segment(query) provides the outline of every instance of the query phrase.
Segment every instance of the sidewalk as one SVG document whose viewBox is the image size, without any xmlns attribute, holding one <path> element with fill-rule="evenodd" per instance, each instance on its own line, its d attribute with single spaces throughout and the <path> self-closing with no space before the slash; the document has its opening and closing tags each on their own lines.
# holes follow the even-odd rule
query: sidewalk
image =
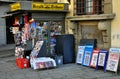
<svg viewBox="0 0 120 79">
<path fill-rule="evenodd" d="M 1 59 L 0 64 L 0 79 L 120 79 L 120 76 L 119 76 L 115 73 L 107 71 L 105 74 L 101 68 L 100 70 L 96 70 L 93 68 L 87 67 L 80 65 L 74 64 L 76 63 L 65 64 L 59 67 L 53 69 L 39 70 L 34 70 L 31 68 L 25 69 L 21 69 L 17 68 L 15 61 L 14 50 L 14 44 L 10 44 L 12 45 L 0 46 L 0 61 Z"/>
<path fill-rule="evenodd" d="M 16 44 L 9 44 L 5 45 L 1 45 L 0 47 L 0 51 L 2 51 L 14 49 L 15 45 Z"/>
<path fill-rule="evenodd" d="M 80 65 L 74 64 L 76 63 L 66 64 L 62 65 L 56 68 L 51 69 L 35 70 L 31 68 L 24 69 L 20 69 L 16 67 L 15 60 L 15 58 L 11 56 L 12 57 L 0 58 L 1 62 L 0 60 L 0 79 L 120 79 L 120 76 L 118 76 L 114 73 L 112 72 L 108 72 L 108 70 L 105 74 L 103 70 L 96 70 L 93 68 L 87 67 Z"/>
<path fill-rule="evenodd" d="M 0 58 L 3 57 L 11 56 L 14 55 L 14 49 L 15 45 L 13 44 L 7 44 L 9 45 L 4 45 L 0 46 Z"/>
</svg>

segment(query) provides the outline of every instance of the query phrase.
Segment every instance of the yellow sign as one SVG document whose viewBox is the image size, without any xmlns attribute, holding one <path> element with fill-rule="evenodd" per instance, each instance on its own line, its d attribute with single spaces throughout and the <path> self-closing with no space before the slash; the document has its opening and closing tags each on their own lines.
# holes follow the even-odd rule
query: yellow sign
<svg viewBox="0 0 120 79">
<path fill-rule="evenodd" d="M 64 4 L 51 4 L 39 3 L 32 3 L 32 10 L 64 10 Z"/>
<path fill-rule="evenodd" d="M 14 11 L 22 9 L 21 8 L 21 7 L 20 3 L 13 3 L 15 4 L 11 4 L 10 9 L 11 7 L 11 11 Z"/>
</svg>

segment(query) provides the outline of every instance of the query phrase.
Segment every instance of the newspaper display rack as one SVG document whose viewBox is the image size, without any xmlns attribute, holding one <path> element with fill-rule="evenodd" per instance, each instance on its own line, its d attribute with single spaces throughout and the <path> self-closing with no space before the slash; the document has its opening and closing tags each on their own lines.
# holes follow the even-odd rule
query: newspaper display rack
<svg viewBox="0 0 120 79">
<path fill-rule="evenodd" d="M 92 55 L 93 49 L 93 45 L 85 45 L 85 49 L 83 58 L 82 65 L 87 66 L 91 65 L 90 64 L 90 62 Z"/>
<path fill-rule="evenodd" d="M 96 69 L 98 70 L 99 67 L 103 67 L 104 72 L 106 72 L 106 67 L 108 56 L 108 51 L 106 50 L 100 50 L 98 56 L 97 64 Z"/>
<path fill-rule="evenodd" d="M 117 72 L 118 65 L 119 61 L 120 53 L 120 48 L 110 48 L 109 53 L 108 59 L 107 66 L 106 70 L 113 71 L 113 72 Z"/>
<path fill-rule="evenodd" d="M 92 56 L 91 60 L 90 67 L 92 67 L 96 68 L 97 62 L 99 51 L 100 50 L 93 50 Z"/>
<path fill-rule="evenodd" d="M 82 64 L 83 57 L 84 53 L 85 46 L 78 46 L 78 51 L 76 61 L 77 64 Z"/>
</svg>

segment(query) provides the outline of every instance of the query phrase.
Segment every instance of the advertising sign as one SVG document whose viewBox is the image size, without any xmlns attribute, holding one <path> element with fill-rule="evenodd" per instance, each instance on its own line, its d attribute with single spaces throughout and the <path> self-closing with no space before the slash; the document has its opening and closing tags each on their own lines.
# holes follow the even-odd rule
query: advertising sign
<svg viewBox="0 0 120 79">
<path fill-rule="evenodd" d="M 77 56 L 76 63 L 81 64 L 82 64 L 83 57 L 84 53 L 85 46 L 78 46 L 78 51 Z"/>
<path fill-rule="evenodd" d="M 64 10 L 64 4 L 51 4 L 39 3 L 34 3 L 36 2 L 32 3 L 32 10 Z"/>
<path fill-rule="evenodd" d="M 93 46 L 91 45 L 86 45 L 85 48 L 84 55 L 82 63 L 82 65 L 89 66 L 90 64 L 91 56 L 92 58 Z"/>
<path fill-rule="evenodd" d="M 108 70 L 112 71 L 117 72 L 118 62 L 119 62 L 120 50 L 119 48 L 110 48 L 110 51 L 108 59 L 107 66 L 106 70 Z"/>
<path fill-rule="evenodd" d="M 99 59 L 98 57 L 99 62 L 98 60 L 98 66 L 104 66 L 105 59 L 106 55 L 106 53 L 99 53 Z"/>
<path fill-rule="evenodd" d="M 96 67 L 97 71 L 99 66 L 103 67 L 104 72 L 106 72 L 106 67 L 108 56 L 108 50 L 100 50 L 98 56 L 98 58 Z"/>
<path fill-rule="evenodd" d="M 99 50 L 93 50 L 92 58 L 91 61 L 90 66 L 92 67 L 96 67 L 97 63 L 98 56 Z"/>
<path fill-rule="evenodd" d="M 14 11 L 22 9 L 21 8 L 21 7 L 20 3 L 15 3 L 10 5 L 11 11 Z"/>
<path fill-rule="evenodd" d="M 89 66 L 90 56 L 90 51 L 85 51 L 85 53 L 83 65 Z"/>
</svg>

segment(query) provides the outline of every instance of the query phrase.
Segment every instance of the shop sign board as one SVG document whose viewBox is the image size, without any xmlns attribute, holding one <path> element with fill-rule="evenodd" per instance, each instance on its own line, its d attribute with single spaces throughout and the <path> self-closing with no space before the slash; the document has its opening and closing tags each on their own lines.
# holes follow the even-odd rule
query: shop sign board
<svg viewBox="0 0 120 79">
<path fill-rule="evenodd" d="M 21 8 L 21 7 L 20 3 L 15 3 L 10 5 L 11 11 L 14 11 L 22 9 Z"/>
<path fill-rule="evenodd" d="M 120 48 L 110 48 L 110 49 L 109 53 L 110 51 L 108 59 L 107 66 L 106 70 L 108 70 L 112 71 L 117 72 L 117 69 L 119 60 L 120 52 Z"/>
<path fill-rule="evenodd" d="M 40 3 L 34 3 L 36 2 L 32 3 L 32 10 L 64 10 L 64 7 L 65 5 L 61 3 L 62 4 L 52 4 Z"/>
<path fill-rule="evenodd" d="M 78 50 L 76 62 L 78 64 L 82 64 L 83 57 L 84 53 L 85 46 L 78 46 Z"/>
</svg>

